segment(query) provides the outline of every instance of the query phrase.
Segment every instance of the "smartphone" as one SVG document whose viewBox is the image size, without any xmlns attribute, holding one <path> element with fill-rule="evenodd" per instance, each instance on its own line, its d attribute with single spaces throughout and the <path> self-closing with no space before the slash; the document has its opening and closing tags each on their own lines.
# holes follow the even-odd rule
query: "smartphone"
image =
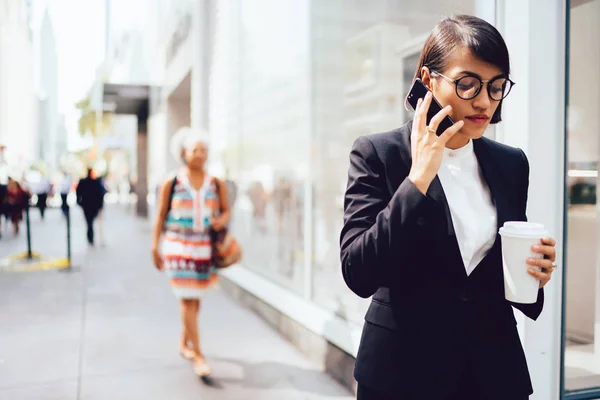
<svg viewBox="0 0 600 400">
<path fill-rule="evenodd" d="M 414 83 L 407 97 L 407 101 L 411 106 L 413 110 L 415 110 L 419 98 L 424 98 L 428 91 L 428 89 L 422 81 L 418 77 Z M 428 126 L 431 120 L 442 108 L 438 101 L 433 96 L 429 109 L 427 113 L 427 124 Z M 438 127 L 436 133 L 439 137 L 447 128 L 451 127 L 454 123 L 452 119 L 447 115 L 442 121 Z"/>
</svg>

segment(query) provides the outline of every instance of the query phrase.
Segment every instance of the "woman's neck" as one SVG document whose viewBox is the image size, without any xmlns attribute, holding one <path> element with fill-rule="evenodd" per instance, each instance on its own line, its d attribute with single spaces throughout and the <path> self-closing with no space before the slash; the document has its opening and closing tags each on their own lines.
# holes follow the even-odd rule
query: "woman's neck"
<svg viewBox="0 0 600 400">
<path fill-rule="evenodd" d="M 466 136 L 459 133 L 457 133 L 446 143 L 446 147 L 450 149 L 455 150 L 461 148 L 465 146 L 469 143 L 470 139 L 470 138 Z"/>
<path fill-rule="evenodd" d="M 199 168 L 201 169 L 187 167 L 186 170 L 189 183 L 194 190 L 200 190 L 200 189 L 203 185 L 205 177 L 205 173 L 203 168 Z"/>
<path fill-rule="evenodd" d="M 193 177 L 191 176 L 196 177 L 203 176 L 205 173 L 204 168 L 192 168 L 188 166 L 186 169 L 187 171 L 188 176 Z"/>
</svg>

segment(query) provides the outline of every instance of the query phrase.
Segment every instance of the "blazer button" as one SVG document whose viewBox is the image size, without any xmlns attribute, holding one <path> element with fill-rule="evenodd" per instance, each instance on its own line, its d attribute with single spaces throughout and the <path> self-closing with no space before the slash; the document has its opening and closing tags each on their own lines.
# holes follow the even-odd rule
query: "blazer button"
<svg viewBox="0 0 600 400">
<path fill-rule="evenodd" d="M 425 223 L 425 218 L 423 217 L 419 217 L 417 220 L 417 225 L 419 226 L 423 226 Z"/>
</svg>

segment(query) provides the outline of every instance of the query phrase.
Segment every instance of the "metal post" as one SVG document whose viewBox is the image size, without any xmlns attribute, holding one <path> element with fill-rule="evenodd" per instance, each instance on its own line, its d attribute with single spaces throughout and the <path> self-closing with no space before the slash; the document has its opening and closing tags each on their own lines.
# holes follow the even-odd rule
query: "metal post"
<svg viewBox="0 0 600 400">
<path fill-rule="evenodd" d="M 29 199 L 27 199 L 26 202 L 25 213 L 26 211 L 26 224 L 27 246 L 27 257 L 28 261 L 33 259 L 32 254 L 31 239 L 30 222 L 29 203 Z"/>
<path fill-rule="evenodd" d="M 67 252 L 68 268 L 71 268 L 72 265 L 71 260 L 71 227 L 70 212 L 70 208 L 68 204 L 66 204 L 65 207 L 66 214 L 67 234 Z"/>
</svg>

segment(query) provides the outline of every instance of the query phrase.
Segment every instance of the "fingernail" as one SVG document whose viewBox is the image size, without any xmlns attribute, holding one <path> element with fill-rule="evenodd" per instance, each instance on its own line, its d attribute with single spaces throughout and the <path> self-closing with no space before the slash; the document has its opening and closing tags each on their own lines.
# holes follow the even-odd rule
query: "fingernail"
<svg viewBox="0 0 600 400">
<path fill-rule="evenodd" d="M 535 252 L 536 251 L 540 250 L 540 246 L 536 245 L 533 245 L 532 248 Z"/>
</svg>

